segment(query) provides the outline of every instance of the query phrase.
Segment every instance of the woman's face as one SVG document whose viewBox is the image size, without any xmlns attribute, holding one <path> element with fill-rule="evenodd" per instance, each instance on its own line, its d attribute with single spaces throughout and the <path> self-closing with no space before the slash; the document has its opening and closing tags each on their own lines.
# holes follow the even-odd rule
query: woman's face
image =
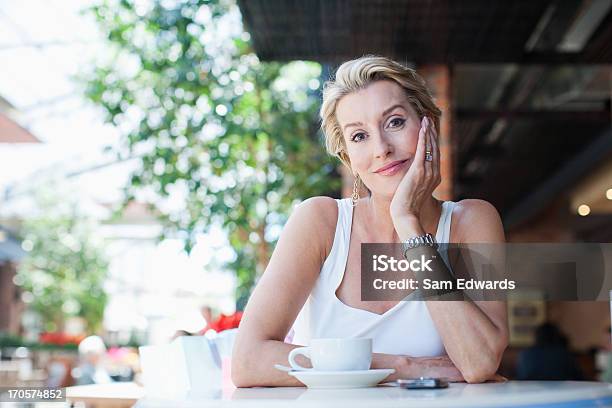
<svg viewBox="0 0 612 408">
<path fill-rule="evenodd" d="M 406 98 L 405 91 L 393 81 L 384 80 L 374 82 L 362 90 L 351 93 L 341 98 L 336 109 L 336 116 L 342 131 L 353 173 L 359 176 L 372 193 L 389 198 L 393 196 L 400 182 L 412 163 L 416 150 L 421 120 Z"/>
</svg>

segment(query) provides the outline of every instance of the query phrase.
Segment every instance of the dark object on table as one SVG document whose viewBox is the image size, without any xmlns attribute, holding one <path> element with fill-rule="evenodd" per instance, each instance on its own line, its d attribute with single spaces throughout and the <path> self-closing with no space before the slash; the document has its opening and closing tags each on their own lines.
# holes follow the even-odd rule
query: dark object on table
<svg viewBox="0 0 612 408">
<path fill-rule="evenodd" d="M 448 387 L 448 382 L 445 380 L 437 378 L 424 378 L 422 377 L 417 379 L 398 379 L 396 382 L 400 388 L 409 389 L 439 389 Z"/>
</svg>

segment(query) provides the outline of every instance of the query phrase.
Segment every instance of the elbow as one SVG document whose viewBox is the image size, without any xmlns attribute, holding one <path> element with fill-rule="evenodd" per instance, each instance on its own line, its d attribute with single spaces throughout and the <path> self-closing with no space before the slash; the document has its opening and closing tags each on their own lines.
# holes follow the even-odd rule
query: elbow
<svg viewBox="0 0 612 408">
<path fill-rule="evenodd" d="M 248 382 L 245 376 L 245 371 L 242 365 L 237 356 L 232 356 L 231 365 L 231 379 L 235 387 L 247 387 Z"/>
<path fill-rule="evenodd" d="M 249 357 L 250 353 L 240 341 L 239 337 L 235 343 L 232 351 L 231 366 L 231 379 L 234 385 L 239 388 L 246 387 L 253 387 L 252 380 L 249 375 L 250 372 L 249 367 L 251 364 Z"/>
<path fill-rule="evenodd" d="M 249 352 L 245 350 L 241 350 L 240 347 L 235 347 L 232 354 L 231 365 L 231 379 L 234 385 L 239 388 L 243 388 L 256 386 L 253 380 L 252 375 L 253 371 L 248 367 L 253 366 L 249 360 Z"/>
<path fill-rule="evenodd" d="M 481 354 L 483 358 L 478 360 L 464 370 L 462 370 L 462 375 L 467 383 L 482 383 L 494 378 L 496 375 L 504 352 L 508 344 L 508 335 L 506 330 L 498 335 L 498 337 L 490 349 L 490 352 Z"/>
<path fill-rule="evenodd" d="M 505 327 L 500 330 L 500 333 L 497 339 L 496 348 L 496 349 L 498 356 L 498 365 L 501 360 L 502 356 L 509 344 L 509 330 Z"/>
<path fill-rule="evenodd" d="M 492 378 L 496 373 L 497 368 L 493 369 L 486 367 L 476 367 L 465 370 L 462 373 L 464 378 L 467 383 L 472 384 L 482 383 Z"/>
<path fill-rule="evenodd" d="M 496 375 L 500 360 L 494 357 L 490 357 L 485 360 L 481 360 L 466 369 L 462 370 L 462 374 L 466 382 L 472 384 L 485 382 L 490 379 L 493 379 Z"/>
<path fill-rule="evenodd" d="M 241 368 L 232 362 L 231 379 L 235 387 L 240 388 L 253 387 L 252 383 L 249 379 L 245 372 L 245 370 Z"/>
</svg>

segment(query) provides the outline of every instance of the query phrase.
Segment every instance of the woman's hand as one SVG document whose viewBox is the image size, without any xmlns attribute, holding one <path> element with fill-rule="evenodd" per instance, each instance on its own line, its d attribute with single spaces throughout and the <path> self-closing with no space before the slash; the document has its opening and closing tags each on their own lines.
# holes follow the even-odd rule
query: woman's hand
<svg viewBox="0 0 612 408">
<path fill-rule="evenodd" d="M 448 356 L 424 357 L 414 357 L 403 355 L 398 355 L 378 353 L 373 353 L 371 369 L 392 368 L 396 371 L 384 380 L 387 381 L 394 381 L 398 379 L 409 379 L 423 377 L 428 377 L 443 378 L 453 382 L 461 382 L 465 381 L 461 373 Z"/>
<path fill-rule="evenodd" d="M 426 199 L 430 198 L 435 188 L 441 183 L 440 168 L 440 156 L 435 127 L 433 123 L 428 117 L 424 116 L 422 120 L 417 143 L 417 148 L 414 159 L 408 171 L 401 181 L 395 193 L 390 205 L 390 212 L 394 223 L 397 229 L 398 224 L 409 221 L 419 220 L 421 209 Z M 432 157 L 432 161 L 425 161 L 426 151 L 431 152 Z"/>
<path fill-rule="evenodd" d="M 447 380 L 449 382 L 467 382 L 459 370 L 448 356 L 443 356 L 429 357 L 416 357 L 398 356 L 401 360 L 400 364 L 397 366 L 396 371 L 393 375 L 396 379 L 402 378 L 407 379 L 423 377 L 440 378 Z M 508 379 L 496 373 L 486 380 L 486 382 L 506 382 Z"/>
<path fill-rule="evenodd" d="M 443 378 L 450 382 L 466 382 L 463 376 L 453 363 L 448 356 L 438 356 L 436 357 L 407 357 L 404 365 L 400 367 L 399 378 L 417 378 L 422 377 L 439 378 Z"/>
</svg>

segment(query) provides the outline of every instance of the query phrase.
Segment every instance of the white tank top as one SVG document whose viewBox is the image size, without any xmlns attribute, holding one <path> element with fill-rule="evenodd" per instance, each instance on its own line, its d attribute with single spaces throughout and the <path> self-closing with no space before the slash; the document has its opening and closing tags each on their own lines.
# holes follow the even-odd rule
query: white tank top
<svg viewBox="0 0 612 408">
<path fill-rule="evenodd" d="M 424 301 L 401 301 L 384 313 L 380 314 L 348 306 L 337 298 L 336 291 L 342 281 L 347 263 L 352 222 L 353 209 L 350 198 L 338 200 L 338 218 L 333 245 L 310 295 L 294 323 L 292 344 L 308 345 L 311 338 L 369 337 L 373 339 L 373 352 L 418 357 L 446 355 L 443 343 L 435 327 Z M 449 243 L 452 211 L 456 203 L 451 201 L 445 201 L 442 205 L 442 210 L 436 233 L 436 242 L 441 243 Z M 445 262 L 449 265 L 444 244 L 438 249 Z"/>
</svg>

